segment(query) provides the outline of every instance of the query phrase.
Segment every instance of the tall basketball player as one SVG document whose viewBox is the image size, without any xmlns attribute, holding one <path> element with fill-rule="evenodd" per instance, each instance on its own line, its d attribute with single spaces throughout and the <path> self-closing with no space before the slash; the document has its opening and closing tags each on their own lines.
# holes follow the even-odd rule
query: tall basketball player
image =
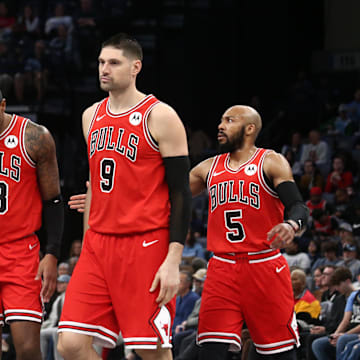
<svg viewBox="0 0 360 360">
<path fill-rule="evenodd" d="M 42 320 L 42 302 L 48 302 L 56 287 L 57 271 L 57 259 L 60 254 L 61 241 L 63 226 L 63 207 L 60 196 L 59 176 L 54 141 L 47 129 L 34 123 L 23 117 L 6 113 L 6 101 L 2 96 L 0 91 L 0 324 L 9 323 L 15 347 L 17 360 L 32 359 L 41 360 L 40 343 L 40 328 Z M 34 232 L 40 228 L 43 214 L 47 235 L 46 255 L 39 263 L 39 242 Z"/>
<path fill-rule="evenodd" d="M 215 360 L 225 359 L 229 346 L 237 349 L 241 348 L 240 333 L 245 320 L 256 348 L 251 357 L 262 359 L 295 359 L 294 347 L 298 344 L 298 338 L 289 268 L 279 249 L 293 240 L 295 234 L 305 226 L 308 213 L 293 179 L 290 167 L 284 157 L 273 151 L 255 147 L 255 140 L 262 127 L 260 115 L 252 108 L 244 106 L 234 106 L 225 111 L 218 127 L 218 140 L 223 153 L 200 163 L 190 172 L 190 186 L 194 196 L 207 188 L 209 195 L 209 208 L 207 246 L 214 254 L 210 261 L 203 292 L 199 318 L 198 341 L 202 346 L 200 359 Z M 284 206 L 288 217 L 284 222 Z"/>
<path fill-rule="evenodd" d="M 83 115 L 83 131 L 87 142 L 90 173 L 90 184 L 87 195 L 84 222 L 86 229 L 81 255 L 69 284 L 59 328 L 58 349 L 65 359 L 78 360 L 100 359 L 92 347 L 93 342 L 109 347 L 114 347 L 120 330 L 127 346 L 136 350 L 144 360 L 153 359 L 171 359 L 171 330 L 174 313 L 174 298 L 179 282 L 179 265 L 190 217 L 189 163 L 186 136 L 183 124 L 174 110 L 151 95 L 146 95 L 136 89 L 136 78 L 141 69 L 142 51 L 137 41 L 119 33 L 103 43 L 99 58 L 99 77 L 101 88 L 109 93 L 108 97 L 88 108 Z"/>
</svg>

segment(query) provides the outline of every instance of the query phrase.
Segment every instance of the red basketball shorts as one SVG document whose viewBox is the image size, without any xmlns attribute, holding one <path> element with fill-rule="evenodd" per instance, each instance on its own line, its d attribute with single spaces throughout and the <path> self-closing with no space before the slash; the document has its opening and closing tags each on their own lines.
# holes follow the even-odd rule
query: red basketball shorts
<svg viewBox="0 0 360 360">
<path fill-rule="evenodd" d="M 67 288 L 64 306 L 59 324 L 59 332 L 69 331 L 94 336 L 94 342 L 109 348 L 114 347 L 120 330 L 126 345 L 130 348 L 155 349 L 159 338 L 163 348 L 171 347 L 171 327 L 175 312 L 175 297 L 167 304 L 160 309 L 155 301 L 159 292 L 159 288 L 153 293 L 148 292 L 156 273 L 167 255 L 169 242 L 168 237 L 168 230 L 162 229 L 153 232 L 149 232 L 132 236 L 117 236 L 100 234 L 89 230 L 86 233 L 80 257 Z"/>
<path fill-rule="evenodd" d="M 34 280 L 38 270 L 40 245 L 36 235 L 32 235 L 18 240 L 0 244 L 0 324 L 4 325 L 4 317 L 6 322 L 19 320 L 24 321 L 31 321 L 41 323 L 43 314 L 42 309 L 42 302 L 40 298 L 41 284 L 41 280 Z"/>
<path fill-rule="evenodd" d="M 273 354 L 289 350 L 299 345 L 299 340 L 294 309 L 294 302 L 289 269 L 285 259 L 276 249 L 264 252 L 244 254 L 239 254 L 232 256 L 220 254 L 213 256 L 210 260 L 203 291 L 199 317 L 198 338 L 198 343 L 211 342 L 220 342 L 232 344 L 230 348 L 239 350 L 241 346 L 241 332 L 244 321 L 247 326 L 257 351 L 261 354 Z"/>
</svg>

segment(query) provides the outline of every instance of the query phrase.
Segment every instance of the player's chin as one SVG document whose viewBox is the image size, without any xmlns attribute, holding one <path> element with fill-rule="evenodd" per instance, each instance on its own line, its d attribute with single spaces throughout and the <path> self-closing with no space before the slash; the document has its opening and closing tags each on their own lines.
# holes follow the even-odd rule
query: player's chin
<svg viewBox="0 0 360 360">
<path fill-rule="evenodd" d="M 106 83 L 102 82 L 100 82 L 100 88 L 103 90 L 108 92 L 112 90 L 112 88 L 111 84 Z"/>
</svg>

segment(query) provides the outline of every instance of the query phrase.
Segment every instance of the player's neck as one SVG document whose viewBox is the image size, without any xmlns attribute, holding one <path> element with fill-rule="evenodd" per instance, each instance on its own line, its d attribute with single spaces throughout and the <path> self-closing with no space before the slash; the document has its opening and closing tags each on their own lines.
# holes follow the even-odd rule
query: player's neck
<svg viewBox="0 0 360 360">
<path fill-rule="evenodd" d="M 109 98 L 110 104 L 109 102 L 111 112 L 112 112 L 116 114 L 124 112 L 128 110 L 135 105 L 141 101 L 145 96 L 145 94 L 139 91 L 135 88 L 133 89 L 122 92 L 110 92 L 109 95 L 110 100 Z"/>
<path fill-rule="evenodd" d="M 0 136 L 3 133 L 8 126 L 11 120 L 12 116 L 12 115 L 5 113 L 0 118 Z"/>
<path fill-rule="evenodd" d="M 234 151 L 230 154 L 230 165 L 233 169 L 234 166 L 236 168 L 247 161 L 253 156 L 257 149 L 253 144 L 249 145 L 244 144 L 242 147 Z"/>
</svg>

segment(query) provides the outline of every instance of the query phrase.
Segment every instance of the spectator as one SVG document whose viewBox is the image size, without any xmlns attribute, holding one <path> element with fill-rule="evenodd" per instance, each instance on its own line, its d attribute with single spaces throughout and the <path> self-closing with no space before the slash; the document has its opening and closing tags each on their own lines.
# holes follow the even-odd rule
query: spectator
<svg viewBox="0 0 360 360">
<path fill-rule="evenodd" d="M 316 319 L 319 317 L 321 309 L 319 302 L 310 291 L 306 289 L 306 275 L 304 271 L 300 269 L 296 269 L 291 272 L 291 278 L 294 296 L 295 305 L 294 309 L 298 319 L 302 319 L 308 323 L 312 323 L 314 319 Z"/>
<path fill-rule="evenodd" d="M 302 174 L 302 167 L 299 161 L 295 161 L 295 155 L 291 149 L 287 149 L 284 155 L 288 162 L 290 166 L 295 180 L 298 181 L 299 178 Z"/>
<path fill-rule="evenodd" d="M 36 11 L 30 3 L 25 5 L 23 9 L 23 13 L 19 16 L 17 21 L 20 26 L 21 30 L 26 32 L 26 33 L 35 37 L 39 36 L 40 32 L 40 19 Z"/>
<path fill-rule="evenodd" d="M 360 90 L 359 88 L 355 90 L 354 96 L 354 100 L 347 105 L 349 115 L 354 122 L 358 125 L 360 121 Z"/>
<path fill-rule="evenodd" d="M 314 289 L 312 292 L 315 297 L 318 301 L 320 301 L 323 293 L 328 289 L 327 286 L 324 285 L 322 281 L 324 266 L 318 266 L 313 272 L 312 281 L 313 279 L 314 285 Z"/>
<path fill-rule="evenodd" d="M 40 334 L 40 343 L 41 351 L 43 359 L 46 359 L 48 354 L 49 344 L 52 341 L 53 355 L 54 360 L 58 360 L 62 359 L 56 348 L 57 340 L 57 331 L 61 313 L 65 297 L 65 292 L 70 279 L 70 275 L 63 274 L 58 277 L 57 282 L 57 291 L 59 295 L 54 302 L 48 320 L 44 321 L 41 327 Z"/>
<path fill-rule="evenodd" d="M 96 59 L 97 55 L 96 53 L 99 46 L 100 40 L 99 28 L 97 25 L 101 20 L 101 14 L 97 8 L 95 8 L 93 0 L 79 0 L 80 8 L 75 12 L 73 16 L 74 30 L 76 34 L 77 42 L 81 59 L 82 65 L 87 70 L 92 70 L 88 68 L 91 62 L 89 59 Z"/>
<path fill-rule="evenodd" d="M 311 194 L 311 190 L 314 188 L 322 190 L 325 183 L 325 181 L 319 170 L 317 168 L 313 161 L 307 159 L 304 164 L 304 171 L 300 178 L 298 182 L 299 189 L 302 194 L 304 199 L 308 199 Z"/>
<path fill-rule="evenodd" d="M 321 240 L 324 240 L 335 234 L 335 230 L 337 229 L 338 225 L 338 223 L 334 216 L 329 215 L 325 210 L 319 209 L 314 209 L 312 213 L 313 222 L 312 227 L 313 234 Z"/>
<path fill-rule="evenodd" d="M 44 30 L 46 35 L 50 36 L 51 39 L 57 32 L 58 28 L 62 25 L 65 29 L 67 33 L 71 34 L 73 29 L 73 25 L 72 18 L 71 16 L 65 15 L 65 10 L 63 2 L 59 2 L 55 4 L 54 15 L 53 17 L 48 18 L 45 24 L 45 28 Z"/>
<path fill-rule="evenodd" d="M 350 340 L 359 337 L 352 335 L 360 331 L 360 303 L 358 297 L 358 291 L 354 291 L 352 284 L 352 275 L 349 269 L 345 268 L 339 268 L 333 273 L 332 283 L 337 285 L 338 291 L 344 295 L 347 299 L 345 309 L 342 320 L 335 331 L 329 335 L 315 340 L 312 345 L 312 349 L 317 359 L 321 360 L 324 359 L 330 359 L 335 358 L 335 353 L 338 360 L 340 355 L 346 344 Z"/>
<path fill-rule="evenodd" d="M 345 104 L 340 104 L 338 108 L 338 115 L 336 118 L 334 122 L 334 130 L 335 134 L 342 135 L 352 135 L 354 131 L 352 121 L 348 113 L 348 106 Z"/>
<path fill-rule="evenodd" d="M 193 276 L 193 291 L 199 295 L 200 297 L 202 292 L 204 282 L 206 278 L 207 269 L 203 268 L 196 271 Z"/>
<path fill-rule="evenodd" d="M 62 262 L 58 264 L 58 276 L 65 275 L 70 275 L 70 268 L 68 263 L 66 262 Z"/>
<path fill-rule="evenodd" d="M 7 31 L 11 31 L 12 26 L 14 25 L 16 21 L 15 17 L 9 14 L 9 10 L 6 2 L 4 1 L 0 1 L 0 35 L 4 33 L 7 29 Z"/>
<path fill-rule="evenodd" d="M 310 190 L 310 199 L 306 201 L 306 204 L 309 209 L 309 215 L 312 216 L 312 213 L 314 209 L 320 209 L 324 211 L 326 210 L 326 200 L 322 198 L 322 191 L 320 187 L 312 187 Z"/>
<path fill-rule="evenodd" d="M 307 252 L 308 256 L 310 260 L 310 266 L 312 267 L 315 262 L 320 256 L 320 245 L 318 241 L 314 239 L 311 239 L 309 242 Z"/>
<path fill-rule="evenodd" d="M 24 73 L 25 86 L 29 88 L 32 92 L 36 91 L 36 99 L 39 103 L 43 100 L 46 90 L 48 82 L 49 72 L 49 59 L 48 55 L 46 51 L 46 45 L 44 40 L 36 40 L 34 47 L 34 54 L 27 59 L 25 63 L 25 75 Z"/>
<path fill-rule="evenodd" d="M 73 240 L 69 254 L 69 256 L 70 258 L 75 256 L 78 257 L 79 257 L 81 252 L 82 246 L 82 241 L 80 239 L 77 239 Z"/>
<path fill-rule="evenodd" d="M 346 299 L 344 294 L 339 292 L 337 288 L 340 283 L 348 278 L 349 274 L 348 269 L 341 268 L 339 269 L 335 269 L 329 277 L 329 295 L 332 294 L 328 301 L 327 308 L 331 307 L 330 308 L 330 312 L 328 317 L 327 315 L 324 319 L 321 319 L 321 322 L 310 329 L 310 334 L 305 338 L 306 354 L 306 360 L 314 360 L 315 358 L 314 354 L 312 350 L 312 345 L 313 341 L 326 335 L 333 333 L 337 328 L 342 320 L 346 303 Z M 324 305 L 323 301 L 322 303 L 323 307 Z"/>
<path fill-rule="evenodd" d="M 337 189 L 335 193 L 335 197 L 333 207 L 333 212 L 336 217 L 339 221 L 351 221 L 352 217 L 352 215 L 355 209 L 346 189 Z"/>
<path fill-rule="evenodd" d="M 329 160 L 329 149 L 327 143 L 321 140 L 319 131 L 315 130 L 310 130 L 308 137 L 309 143 L 304 146 L 303 151 L 300 162 L 304 164 L 306 160 L 310 160 L 314 162 L 318 166 L 322 167 L 321 172 L 323 173 L 328 170 Z"/>
<path fill-rule="evenodd" d="M 199 269 L 205 268 L 206 270 L 207 266 L 207 261 L 205 259 L 197 257 L 196 257 L 192 259 L 191 263 L 192 273 L 196 273 Z"/>
<path fill-rule="evenodd" d="M 349 223 L 343 222 L 339 225 L 338 232 L 339 230 L 339 238 L 341 246 L 344 246 L 347 241 L 348 237 L 349 239 L 349 234 L 352 238 L 352 234 L 353 230 L 352 227 Z"/>
<path fill-rule="evenodd" d="M 3 40 L 0 39 L 0 88 L 5 98 L 10 98 L 13 90 L 15 94 L 16 100 L 21 104 L 23 100 L 23 83 L 22 74 L 24 67 L 22 56 L 16 56 L 15 51 L 10 51 L 9 44 Z"/>
<path fill-rule="evenodd" d="M 300 132 L 294 132 L 292 135 L 290 144 L 283 145 L 282 150 L 281 148 L 281 153 L 285 156 L 288 150 L 291 150 L 294 155 L 294 162 L 299 162 L 301 158 L 303 148 L 302 137 Z"/>
<path fill-rule="evenodd" d="M 357 248 L 354 242 L 353 241 L 348 243 L 344 244 L 343 249 L 343 260 L 340 261 L 335 265 L 340 266 L 348 267 L 352 274 L 352 280 L 355 281 L 356 279 L 356 275 L 359 273 L 360 269 L 360 260 L 357 259 Z"/>
<path fill-rule="evenodd" d="M 345 159 L 341 156 L 335 156 L 333 160 L 332 168 L 332 172 L 328 175 L 325 187 L 325 192 L 330 193 L 334 193 L 338 189 L 345 189 L 353 185 L 353 179 L 351 171 L 345 171 Z"/>
<path fill-rule="evenodd" d="M 301 252 L 299 249 L 299 242 L 298 238 L 296 238 L 285 248 L 285 252 L 283 255 L 287 261 L 290 268 L 291 267 L 297 267 L 301 269 L 306 273 L 310 271 L 310 261 L 309 257 L 305 252 Z"/>
<path fill-rule="evenodd" d="M 70 275 L 72 274 L 77 262 L 79 258 L 78 256 L 73 256 L 68 260 L 69 266 L 69 271 Z"/>
<path fill-rule="evenodd" d="M 180 271 L 180 284 L 178 290 L 176 301 L 176 311 L 173 326 L 173 333 L 175 333 L 176 326 L 181 324 L 189 316 L 193 309 L 196 301 L 200 296 L 191 290 L 192 284 L 192 277 L 190 273 L 186 271 Z"/>
<path fill-rule="evenodd" d="M 176 327 L 175 334 L 173 342 L 174 348 L 174 353 L 175 359 L 187 359 L 190 357 L 190 353 L 197 353 L 195 344 L 196 342 L 196 330 L 198 325 L 199 311 L 200 309 L 201 297 L 195 302 L 194 308 L 191 313 L 186 320 Z M 204 282 L 206 278 L 206 269 L 199 269 L 193 276 L 193 281 L 196 294 L 197 292 L 201 296 L 202 290 L 204 285 Z"/>
<path fill-rule="evenodd" d="M 196 241 L 193 230 L 189 229 L 187 234 L 182 255 L 183 258 L 191 258 L 196 257 L 205 258 L 204 254 L 204 250 L 202 246 L 197 242 Z"/>
<path fill-rule="evenodd" d="M 321 248 L 323 256 L 317 259 L 314 263 L 312 267 L 312 271 L 318 267 L 320 266 L 331 265 L 335 265 L 338 261 L 337 255 L 338 247 L 337 243 L 333 241 L 327 241 L 321 244 Z"/>
</svg>

